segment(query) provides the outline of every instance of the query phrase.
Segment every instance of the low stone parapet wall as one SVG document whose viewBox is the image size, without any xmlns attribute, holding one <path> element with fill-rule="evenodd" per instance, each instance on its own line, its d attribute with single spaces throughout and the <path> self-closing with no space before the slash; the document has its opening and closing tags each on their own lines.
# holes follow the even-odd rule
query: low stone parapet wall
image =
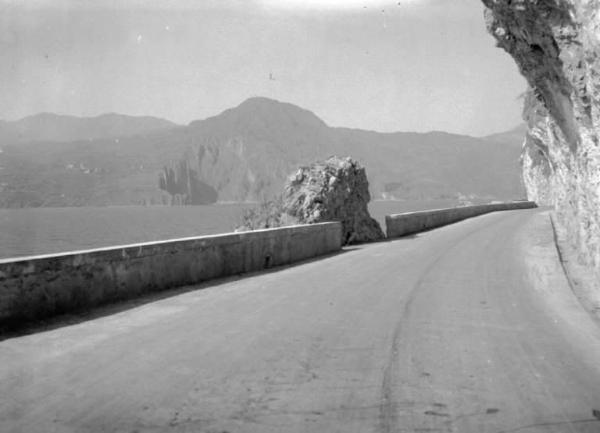
<svg viewBox="0 0 600 433">
<path fill-rule="evenodd" d="M 386 216 L 386 230 L 388 239 L 407 235 L 443 226 L 469 218 L 491 212 L 498 211 L 533 208 L 537 207 L 536 202 L 526 201 L 519 201 L 515 202 L 511 202 L 460 207 L 413 212 L 390 215 Z"/>
<path fill-rule="evenodd" d="M 49 255 L 0 260 L 0 323 L 36 319 L 83 308 L 87 308 L 117 300 L 135 297 L 145 293 L 193 284 L 212 279 L 284 265 L 341 250 L 341 224 L 336 222 L 314 224 L 153 242 Z"/>
</svg>

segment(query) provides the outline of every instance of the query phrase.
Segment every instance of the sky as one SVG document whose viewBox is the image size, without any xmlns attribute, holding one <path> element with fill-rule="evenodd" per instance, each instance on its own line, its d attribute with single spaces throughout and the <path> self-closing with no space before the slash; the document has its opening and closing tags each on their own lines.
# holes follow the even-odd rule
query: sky
<svg viewBox="0 0 600 433">
<path fill-rule="evenodd" d="M 152 115 L 183 124 L 215 115 L 253 96 L 263 96 L 295 104 L 314 112 L 331 126 L 342 126 L 387 132 L 440 130 L 479 136 L 510 129 L 520 123 L 521 95 L 527 87 L 513 60 L 495 45 L 493 38 L 486 32 L 481 0 L 27 0 L 0 0 L 0 119 L 15 120 L 41 111 L 89 117 L 112 111 L 132 115 Z"/>
</svg>

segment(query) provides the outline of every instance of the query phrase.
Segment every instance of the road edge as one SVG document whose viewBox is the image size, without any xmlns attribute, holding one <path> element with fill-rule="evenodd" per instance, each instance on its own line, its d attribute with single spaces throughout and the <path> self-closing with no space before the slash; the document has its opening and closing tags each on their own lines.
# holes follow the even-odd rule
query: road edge
<svg viewBox="0 0 600 433">
<path fill-rule="evenodd" d="M 579 262 L 576 250 L 567 240 L 565 231 L 560 229 L 555 222 L 555 214 L 552 210 L 549 215 L 552 227 L 557 253 L 562 267 L 571 289 L 573 293 L 590 316 L 600 325 L 600 282 L 596 281 L 593 271 Z"/>
<path fill-rule="evenodd" d="M 600 358 L 600 322 L 585 309 L 583 304 L 573 291 L 569 279 L 566 274 L 561 261 L 551 221 L 551 210 L 534 214 L 522 227 L 519 234 L 520 242 L 519 248 L 525 270 L 525 278 L 529 279 L 527 287 L 531 287 L 531 295 L 536 306 L 547 315 L 554 332 L 560 333 L 569 343 L 579 348 L 580 353 L 586 353 L 586 362 L 600 373 L 598 362 Z"/>
</svg>

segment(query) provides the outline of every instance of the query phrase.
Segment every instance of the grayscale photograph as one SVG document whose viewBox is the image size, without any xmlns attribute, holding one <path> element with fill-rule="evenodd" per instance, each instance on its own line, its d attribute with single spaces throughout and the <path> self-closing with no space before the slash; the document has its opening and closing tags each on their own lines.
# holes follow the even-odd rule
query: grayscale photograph
<svg viewBox="0 0 600 433">
<path fill-rule="evenodd" d="M 600 0 L 0 0 L 0 433 L 600 433 Z"/>
</svg>

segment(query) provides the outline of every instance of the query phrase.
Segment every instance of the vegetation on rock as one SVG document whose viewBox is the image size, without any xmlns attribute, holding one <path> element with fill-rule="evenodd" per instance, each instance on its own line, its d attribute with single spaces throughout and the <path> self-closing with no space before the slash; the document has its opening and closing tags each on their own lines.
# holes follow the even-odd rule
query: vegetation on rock
<svg viewBox="0 0 600 433">
<path fill-rule="evenodd" d="M 273 228 L 281 227 L 295 223 L 293 220 L 286 218 L 281 197 L 279 196 L 271 200 L 262 200 L 256 207 L 244 210 L 242 214 L 240 224 L 236 227 L 236 231 L 246 231 Z"/>
</svg>

